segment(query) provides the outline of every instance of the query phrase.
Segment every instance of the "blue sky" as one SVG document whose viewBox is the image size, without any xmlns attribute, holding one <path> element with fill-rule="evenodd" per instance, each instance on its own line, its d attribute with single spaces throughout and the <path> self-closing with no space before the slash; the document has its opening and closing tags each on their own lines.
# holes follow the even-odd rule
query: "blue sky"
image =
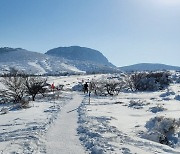
<svg viewBox="0 0 180 154">
<path fill-rule="evenodd" d="M 132 64 L 145 62 L 156 63 L 161 63 L 180 66 L 180 0 L 0 0 L 0 47 L 21 47 L 31 51 L 35 51 L 43 53 L 50 49 L 61 46 L 66 46 L 77 45 L 96 49 L 102 52 L 111 62 L 117 66 L 131 65 Z"/>
</svg>

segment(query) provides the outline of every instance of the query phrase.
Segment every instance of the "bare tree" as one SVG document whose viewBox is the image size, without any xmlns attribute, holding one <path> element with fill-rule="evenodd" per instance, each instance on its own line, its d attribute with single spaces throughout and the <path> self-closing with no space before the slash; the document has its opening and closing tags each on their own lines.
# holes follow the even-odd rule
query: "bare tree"
<svg viewBox="0 0 180 154">
<path fill-rule="evenodd" d="M 43 94 L 44 94 L 44 93 L 46 89 L 44 88 L 46 85 L 47 79 L 38 77 L 27 77 L 25 83 L 26 88 L 26 92 L 30 95 L 31 95 L 33 101 L 35 101 L 35 99 L 36 95 L 40 93 Z"/>
<path fill-rule="evenodd" d="M 112 80 L 105 79 L 101 79 L 103 80 L 95 80 L 91 81 L 92 91 L 94 91 L 95 95 L 118 95 L 122 88 L 124 84 L 124 82 L 117 80 L 110 79 Z"/>
<path fill-rule="evenodd" d="M 144 72 L 140 73 L 136 72 L 133 74 L 132 74 L 130 78 L 133 84 L 133 86 L 135 90 L 135 91 L 139 90 L 141 80 L 146 77 L 146 73 Z"/>
<path fill-rule="evenodd" d="M 125 80 L 127 88 L 128 88 L 132 91 L 148 91 L 161 90 L 168 86 L 171 81 L 169 78 L 170 74 L 166 72 L 134 72 L 136 73 L 128 74 L 125 79 Z"/>
<path fill-rule="evenodd" d="M 12 73 L 4 75 L 4 77 L 2 77 L 1 82 L 5 87 L 4 89 L 0 90 L 0 95 L 2 98 L 6 98 L 8 100 L 12 100 L 16 103 L 19 103 L 23 98 L 25 94 L 25 84 L 24 86 L 25 80 L 25 75 L 23 74 L 17 73 L 19 72 L 14 69 Z"/>
<path fill-rule="evenodd" d="M 107 82 L 105 85 L 106 90 L 108 94 L 112 96 L 119 93 L 118 92 L 117 90 L 116 90 L 119 85 L 119 83 L 117 82 L 112 82 L 114 81 L 110 82 Z"/>
</svg>

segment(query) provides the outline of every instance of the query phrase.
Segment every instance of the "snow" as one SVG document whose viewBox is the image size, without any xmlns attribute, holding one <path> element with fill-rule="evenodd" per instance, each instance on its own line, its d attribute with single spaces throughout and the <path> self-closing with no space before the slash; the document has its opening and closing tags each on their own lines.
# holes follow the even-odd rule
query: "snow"
<svg viewBox="0 0 180 154">
<path fill-rule="evenodd" d="M 64 63 L 63 63 L 60 65 L 67 69 L 71 70 L 75 72 L 85 73 L 85 71 L 81 71 L 75 67 L 73 66 L 68 65 Z"/>
<path fill-rule="evenodd" d="M 44 135 L 47 131 L 50 124 L 54 121 L 57 116 L 58 113 L 71 97 L 72 96 L 68 93 L 62 93 L 61 95 L 61 99 L 54 101 L 55 100 L 42 99 L 38 101 L 32 102 L 30 102 L 30 108 L 24 109 L 16 109 L 16 107 L 11 105 L 1 105 L 0 110 L 0 111 L 4 108 L 8 109 L 10 111 L 6 114 L 1 114 L 0 117 L 1 124 L 0 125 L 0 149 L 1 153 L 5 154 L 10 153 L 45 153 L 46 151 L 44 140 Z"/>
<path fill-rule="evenodd" d="M 51 67 L 49 62 L 49 58 L 47 58 L 44 60 L 40 62 L 44 65 L 47 70 L 52 71 L 53 71 Z"/>
<path fill-rule="evenodd" d="M 38 61 L 34 62 L 28 62 L 29 65 L 34 67 L 36 67 L 34 68 L 39 70 L 39 74 L 41 75 L 42 74 L 46 74 L 47 72 L 36 62 Z M 37 75 L 36 73 L 35 75 Z"/>
<path fill-rule="evenodd" d="M 50 154 L 55 154 L 59 153 L 60 150 L 62 154 L 63 153 L 73 153 L 82 154 L 86 153 L 85 150 L 81 144 L 78 137 L 76 129 L 78 128 L 77 119 L 78 121 L 78 115 L 77 111 L 78 107 L 82 101 L 83 97 L 84 96 L 74 93 L 73 94 L 73 99 L 62 109 L 61 113 L 54 124 L 52 125 L 47 134 L 47 153 Z"/>
<path fill-rule="evenodd" d="M 151 153 L 158 152 L 167 153 L 164 151 L 172 152 L 170 153 L 174 153 L 177 151 L 167 146 L 157 144 L 147 140 L 143 140 L 143 139 L 139 137 L 139 133 L 145 130 L 144 126 L 147 120 L 153 117 L 153 113 L 147 112 L 147 110 L 136 109 L 128 107 L 129 100 L 124 100 L 122 95 L 115 99 L 99 98 L 95 98 L 91 99 L 91 103 L 88 105 L 88 98 L 85 99 L 83 104 L 81 105 L 79 113 L 80 113 L 80 117 L 79 124 L 80 122 L 79 133 L 82 141 L 87 149 L 93 151 L 94 145 L 98 145 L 98 149 L 101 149 L 105 153 L 120 153 L 120 151 L 123 151 L 124 147 L 130 152 L 143 153 Z M 117 103 L 122 102 L 124 103 Z M 148 107 L 143 107 L 146 108 Z"/>
<path fill-rule="evenodd" d="M 74 74 L 78 73 L 82 73 L 84 72 L 69 64 L 67 64 L 67 60 L 64 59 L 51 56 L 40 53 L 33 52 L 22 49 L 14 49 L 14 51 L 1 54 L 0 59 L 0 74 L 1 74 L 10 70 L 10 68 L 15 68 L 26 73 L 31 74 L 47 74 L 45 73 L 52 74 L 58 74 L 63 72 L 74 73 Z"/>
<path fill-rule="evenodd" d="M 180 153 L 180 130 L 178 127 L 173 136 L 178 141 L 171 146 L 158 143 L 158 134 L 153 129 L 149 129 L 154 125 L 152 122 L 155 117 L 174 118 L 178 121 L 180 114 L 179 95 L 180 97 L 180 83 L 172 83 L 167 89 L 154 92 L 122 92 L 116 96 L 97 96 L 92 93 L 89 104 L 89 96 L 80 91 L 72 91 L 72 87 L 76 87 L 79 84 L 107 76 L 99 74 L 99 75 L 78 75 L 62 77 L 55 77 L 49 76 L 48 81 L 50 84 L 54 82 L 55 86 L 64 85 L 63 90 L 55 92 L 54 95 L 52 92 L 48 93 L 46 97 L 38 96 L 36 101 L 30 103 L 30 107 L 25 109 L 18 109 L 10 104 L 0 104 L 0 150 L 2 154 L 11 153 L 76 153 L 81 154 L 88 153 L 99 154 L 103 153 L 112 154 L 126 153 L 151 154 L 158 153 L 169 154 Z M 163 129 L 158 125 L 156 125 L 156 130 Z M 166 120 L 168 127 L 171 123 L 171 121 Z M 2 113 L 8 110 L 8 112 L 4 114 Z"/>
</svg>

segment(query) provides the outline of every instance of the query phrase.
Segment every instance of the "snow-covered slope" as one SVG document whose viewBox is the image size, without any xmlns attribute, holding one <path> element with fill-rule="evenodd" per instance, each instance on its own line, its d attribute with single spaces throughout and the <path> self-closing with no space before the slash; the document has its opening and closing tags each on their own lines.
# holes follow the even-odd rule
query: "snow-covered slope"
<svg viewBox="0 0 180 154">
<path fill-rule="evenodd" d="M 19 70 L 23 70 L 25 73 L 34 74 L 54 74 L 67 73 L 65 72 L 72 73 L 81 73 L 84 71 L 81 71 L 75 67 L 69 64 L 67 64 L 67 62 L 65 59 L 59 58 L 54 57 L 39 53 L 35 52 L 28 51 L 24 49 L 18 48 L 15 49 L 11 48 L 0 48 L 0 73 L 5 72 L 10 70 L 10 68 L 15 68 Z"/>
<path fill-rule="evenodd" d="M 93 72 L 97 73 L 102 72 L 100 73 L 109 72 L 116 72 L 119 70 L 114 65 L 110 63 L 106 57 L 100 52 L 96 50 L 84 47 L 76 46 L 72 46 L 68 47 L 60 47 L 52 49 L 46 52 L 45 54 L 48 55 L 59 57 L 67 59 L 69 63 L 75 66 L 79 69 L 88 72 Z"/>
<path fill-rule="evenodd" d="M 117 71 L 117 68 L 107 61 L 108 60 L 104 57 L 99 58 L 99 63 L 91 61 L 82 60 L 78 59 L 74 60 L 66 59 L 68 57 L 60 57 L 53 54 L 45 54 L 34 52 L 19 48 L 10 48 L 6 47 L 4 48 L 0 48 L 0 74 L 4 72 L 6 72 L 10 70 L 10 68 L 15 68 L 19 70 L 23 70 L 25 73 L 34 74 L 64 74 L 68 73 L 71 74 L 82 73 L 86 73 L 84 72 L 90 73 L 95 72 L 93 73 L 106 72 L 113 72 Z M 92 51 L 92 55 L 88 57 L 92 57 L 94 53 Z M 97 57 L 94 54 L 96 61 L 98 57 Z M 103 54 L 99 53 L 97 54 L 101 55 Z"/>
<path fill-rule="evenodd" d="M 180 67 L 176 66 L 172 66 L 163 64 L 159 64 L 147 63 L 141 63 L 137 64 L 128 66 L 120 67 L 118 68 L 122 71 L 150 71 L 165 70 L 180 70 Z"/>
<path fill-rule="evenodd" d="M 82 61 L 91 62 L 99 64 L 101 64 L 109 66 L 115 66 L 113 65 L 112 65 L 104 55 L 100 52 L 96 50 L 84 47 L 76 46 L 72 46 L 68 47 L 60 47 L 52 49 L 46 52 L 47 55 L 51 55 L 65 58 L 71 60 L 75 60 Z"/>
</svg>

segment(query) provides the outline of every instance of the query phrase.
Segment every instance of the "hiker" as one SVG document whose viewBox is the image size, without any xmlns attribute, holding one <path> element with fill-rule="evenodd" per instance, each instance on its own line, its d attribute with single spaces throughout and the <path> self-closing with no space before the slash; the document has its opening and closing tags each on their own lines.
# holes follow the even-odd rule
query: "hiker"
<svg viewBox="0 0 180 154">
<path fill-rule="evenodd" d="M 54 83 L 54 81 L 51 86 L 52 91 L 54 91 L 55 88 Z"/>
<path fill-rule="evenodd" d="M 83 87 L 84 93 L 88 93 L 88 86 L 87 82 L 86 82 Z"/>
</svg>

